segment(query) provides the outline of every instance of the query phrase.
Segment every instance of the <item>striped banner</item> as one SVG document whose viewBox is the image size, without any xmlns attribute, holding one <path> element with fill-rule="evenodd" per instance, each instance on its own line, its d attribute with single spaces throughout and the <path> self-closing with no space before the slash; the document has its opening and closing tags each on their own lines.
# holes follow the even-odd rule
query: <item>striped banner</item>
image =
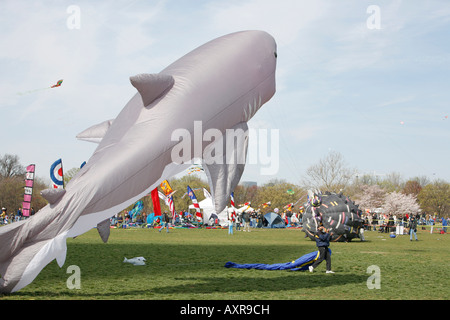
<svg viewBox="0 0 450 320">
<path fill-rule="evenodd" d="M 31 205 L 33 189 L 35 170 L 35 166 L 36 165 L 32 164 L 26 167 L 26 174 L 24 192 L 24 198 L 22 206 L 22 210 L 23 216 L 27 217 L 30 216 L 31 210 Z"/>
</svg>

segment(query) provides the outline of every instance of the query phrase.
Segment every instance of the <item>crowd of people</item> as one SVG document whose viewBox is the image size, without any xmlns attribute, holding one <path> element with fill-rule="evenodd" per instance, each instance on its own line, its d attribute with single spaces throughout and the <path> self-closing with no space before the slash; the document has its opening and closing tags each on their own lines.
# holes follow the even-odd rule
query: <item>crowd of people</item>
<svg viewBox="0 0 450 320">
<path fill-rule="evenodd" d="M 260 228 L 267 227 L 268 221 L 264 217 L 264 213 L 260 210 L 248 210 L 250 211 L 236 212 L 230 212 L 228 216 L 228 220 L 232 223 L 236 230 L 237 231 L 250 231 L 250 228 Z M 287 227 L 301 227 L 302 225 L 303 211 L 295 212 L 290 210 L 286 210 L 281 212 L 275 207 L 274 212 L 279 215 L 284 222 Z"/>
<path fill-rule="evenodd" d="M 421 225 L 424 229 L 426 225 L 427 226 L 433 226 L 437 224 L 442 224 L 442 229 L 446 234 L 449 218 L 447 217 L 441 217 L 424 213 L 410 214 L 398 214 L 400 215 L 393 214 L 377 212 L 368 212 L 364 214 L 363 213 L 362 217 L 364 221 L 364 229 L 370 231 L 376 231 L 389 233 L 390 232 L 396 232 L 396 227 L 403 227 L 408 228 L 413 219 L 416 225 Z"/>
<path fill-rule="evenodd" d="M 149 221 L 147 220 L 148 214 L 144 213 L 139 214 L 134 217 L 130 215 L 128 211 L 125 210 L 111 218 L 111 225 L 119 227 L 131 226 L 160 227 L 166 225 L 164 217 L 166 214 L 168 217 L 168 223 L 172 226 L 192 226 L 201 227 L 206 224 L 213 227 L 220 227 L 223 221 L 219 221 L 219 217 L 215 214 L 211 215 L 208 221 L 204 221 L 202 216 L 198 216 L 194 213 L 187 211 L 180 211 L 176 213 L 174 217 L 169 213 L 165 212 L 159 217 L 155 217 Z M 242 212 L 237 211 L 233 212 L 231 211 L 228 215 L 226 225 L 232 223 L 236 231 L 250 231 L 250 228 L 260 228 L 267 227 L 267 221 L 264 217 L 264 213 L 260 210 L 250 210 Z M 303 213 L 290 211 L 278 212 L 278 209 L 274 209 L 275 213 L 279 214 L 287 227 L 301 227 Z"/>
<path fill-rule="evenodd" d="M 0 215 L 0 225 L 5 225 L 22 220 L 27 219 L 27 217 L 23 216 L 22 208 L 20 206 L 17 211 L 13 212 L 8 212 L 7 208 L 3 207 L 2 206 L 2 211 Z M 35 210 L 31 207 L 31 215 L 35 215 Z"/>
<path fill-rule="evenodd" d="M 363 213 L 361 217 L 364 221 L 364 230 L 369 231 L 376 231 L 384 233 L 396 232 L 397 227 L 404 227 L 405 233 L 410 227 L 411 221 L 425 229 L 425 225 L 432 227 L 437 224 L 441 224 L 443 232 L 447 233 L 449 218 L 424 213 L 410 214 L 393 214 L 368 211 L 370 212 Z M 262 228 L 267 226 L 267 221 L 264 217 L 264 213 L 260 210 L 251 210 L 242 212 L 230 212 L 228 216 L 229 223 L 232 223 L 235 231 L 250 231 L 250 228 Z M 196 216 L 188 211 L 180 211 L 174 217 L 166 213 L 170 224 L 174 226 L 181 226 L 185 225 L 200 226 L 203 224 L 203 219 Z M 139 226 L 148 224 L 146 213 L 139 214 L 135 217 L 129 216 L 128 211 L 124 211 L 111 218 L 111 225 L 119 226 L 133 224 Z M 287 210 L 280 212 L 275 207 L 274 212 L 279 215 L 287 227 L 302 227 L 303 212 L 300 209 L 298 212 Z M 16 211 L 12 212 L 8 212 L 7 208 L 3 207 L 0 217 L 0 225 L 4 225 L 19 221 L 28 218 L 23 216 L 21 207 Z M 151 221 L 151 227 L 156 227 L 166 224 L 162 219 L 157 217 Z M 214 226 L 219 226 L 220 224 L 215 214 L 207 224 Z M 30 215 L 34 214 L 33 207 Z"/>
</svg>

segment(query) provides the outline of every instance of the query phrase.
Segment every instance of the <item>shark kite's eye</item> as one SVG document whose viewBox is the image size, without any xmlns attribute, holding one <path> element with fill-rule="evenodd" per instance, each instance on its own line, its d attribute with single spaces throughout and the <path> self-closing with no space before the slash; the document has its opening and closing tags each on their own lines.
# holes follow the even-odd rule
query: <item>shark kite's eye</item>
<svg viewBox="0 0 450 320">
<path fill-rule="evenodd" d="M 277 52 L 275 50 L 274 55 L 276 59 L 277 57 Z"/>
</svg>

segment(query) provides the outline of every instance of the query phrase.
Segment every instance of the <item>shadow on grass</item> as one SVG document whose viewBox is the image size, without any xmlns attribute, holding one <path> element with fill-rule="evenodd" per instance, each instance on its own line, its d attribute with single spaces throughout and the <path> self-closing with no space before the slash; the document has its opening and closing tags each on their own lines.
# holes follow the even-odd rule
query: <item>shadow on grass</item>
<svg viewBox="0 0 450 320">
<path fill-rule="evenodd" d="M 236 246 L 232 244 L 216 245 L 197 244 L 193 245 L 153 243 L 149 244 L 84 244 L 70 243 L 65 266 L 59 269 L 54 260 L 35 280 L 33 285 L 10 295 L 10 298 L 38 299 L 164 299 L 168 296 L 178 299 L 191 294 L 207 295 L 254 292 L 267 293 L 273 292 L 278 293 L 287 290 L 309 289 L 360 283 L 367 281 L 367 276 L 347 273 L 327 275 L 323 272 L 311 273 L 304 271 L 273 271 L 228 269 L 224 267 L 226 261 L 273 263 L 290 261 L 317 249 L 313 245 L 242 245 Z M 66 280 L 69 276 L 66 272 L 66 267 L 72 264 L 79 265 L 81 270 L 82 290 L 70 290 L 65 287 Z M 146 266 L 138 267 L 123 263 L 123 257 L 145 256 L 148 261 Z M 134 279 L 143 279 L 139 283 Z M 53 290 L 48 287 L 53 286 Z"/>
<path fill-rule="evenodd" d="M 223 277 L 210 278 L 204 277 L 192 277 L 188 280 L 194 281 L 186 284 L 186 279 L 174 279 L 177 280 L 182 280 L 183 283 L 178 285 L 161 286 L 150 289 L 134 290 L 117 290 L 113 292 L 83 292 L 83 290 L 70 290 L 64 293 L 41 290 L 37 290 L 33 292 L 21 292 L 20 296 L 25 299 L 44 297 L 48 298 L 65 299 L 113 299 L 120 298 L 124 299 L 138 297 L 142 299 L 160 299 L 167 295 L 174 294 L 176 299 L 176 295 L 185 294 L 193 295 L 194 294 L 224 294 L 248 292 L 275 292 L 282 292 L 288 290 L 323 288 L 333 286 L 345 285 L 353 283 L 363 283 L 367 280 L 367 276 L 351 274 L 339 274 L 327 275 L 317 273 L 294 277 L 291 274 L 275 278 L 253 277 L 240 276 L 235 278 Z M 273 272 L 292 272 L 286 271 L 270 271 Z M 222 299 L 226 299 L 225 295 Z"/>
<path fill-rule="evenodd" d="M 212 279 L 201 277 L 192 278 L 198 282 L 190 285 L 179 285 L 156 288 L 154 292 L 158 294 L 169 294 L 184 291 L 193 294 L 225 293 L 238 292 L 277 292 L 289 290 L 306 289 L 310 289 L 318 287 L 325 288 L 323 287 L 335 286 L 339 284 L 344 285 L 351 283 L 361 283 L 366 282 L 367 276 L 360 276 L 352 274 L 335 274 L 331 275 L 319 274 L 306 275 L 308 276 L 294 277 L 291 275 L 273 278 L 255 277 L 241 277 L 234 279 L 221 277 Z M 286 271 L 270 271 L 273 272 L 292 272 Z"/>
</svg>

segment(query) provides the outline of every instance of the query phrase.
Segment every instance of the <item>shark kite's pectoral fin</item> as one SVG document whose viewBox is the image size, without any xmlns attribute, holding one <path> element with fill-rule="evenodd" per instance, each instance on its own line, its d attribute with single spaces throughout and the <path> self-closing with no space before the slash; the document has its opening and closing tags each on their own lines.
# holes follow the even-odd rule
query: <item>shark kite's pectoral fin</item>
<svg viewBox="0 0 450 320">
<path fill-rule="evenodd" d="M 96 143 L 100 143 L 109 128 L 112 124 L 114 120 L 113 118 L 112 120 L 108 120 L 93 126 L 92 126 L 78 134 L 76 137 L 77 139 Z"/>
<path fill-rule="evenodd" d="M 54 248 L 56 255 L 56 259 L 57 263 L 60 268 L 64 265 L 66 257 L 67 251 L 67 247 L 66 238 L 62 236 L 60 236 L 53 239 L 54 244 Z"/>
<path fill-rule="evenodd" d="M 62 198 L 62 197 L 66 192 L 66 190 L 64 189 L 59 188 L 55 189 L 46 189 L 41 191 L 40 193 L 42 197 L 48 201 L 51 205 L 55 203 L 60 199 Z"/>
<path fill-rule="evenodd" d="M 155 100 L 162 96 L 166 92 L 171 89 L 174 84 L 174 79 L 171 75 L 161 74 L 140 74 L 130 77 L 130 81 L 132 85 L 136 88 L 141 96 L 144 106 L 148 106 Z"/>
<path fill-rule="evenodd" d="M 219 213 L 226 207 L 230 195 L 238 184 L 244 170 L 247 152 L 248 142 L 248 127 L 246 122 L 241 122 L 234 126 L 231 130 L 227 130 L 227 135 L 221 137 L 206 147 L 203 153 L 203 166 L 208 177 L 209 182 L 216 212 Z"/>
<path fill-rule="evenodd" d="M 107 243 L 110 233 L 110 219 L 108 218 L 98 224 L 97 225 L 97 229 L 101 238 L 104 243 Z"/>
</svg>

